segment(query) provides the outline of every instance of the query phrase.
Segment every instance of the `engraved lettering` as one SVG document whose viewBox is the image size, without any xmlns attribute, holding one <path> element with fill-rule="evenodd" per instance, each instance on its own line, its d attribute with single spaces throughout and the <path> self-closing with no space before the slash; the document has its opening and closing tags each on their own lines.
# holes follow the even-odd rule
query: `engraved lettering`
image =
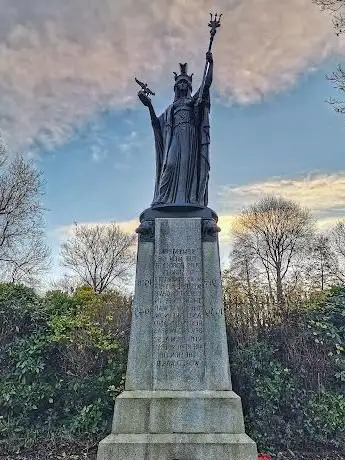
<svg viewBox="0 0 345 460">
<path fill-rule="evenodd" d="M 199 386 L 196 382 L 201 383 L 204 377 L 204 365 L 205 360 L 204 337 L 203 289 L 202 276 L 201 241 L 197 238 L 188 240 L 191 246 L 182 246 L 179 235 L 180 228 L 177 222 L 175 229 L 171 228 L 174 219 L 159 219 L 161 227 L 156 233 L 159 240 L 155 249 L 153 323 L 153 340 L 155 369 L 154 376 L 159 388 L 170 388 L 169 385 L 183 376 L 184 381 L 189 380 Z M 191 219 L 189 224 L 194 227 L 191 234 L 200 232 L 200 221 Z"/>
</svg>

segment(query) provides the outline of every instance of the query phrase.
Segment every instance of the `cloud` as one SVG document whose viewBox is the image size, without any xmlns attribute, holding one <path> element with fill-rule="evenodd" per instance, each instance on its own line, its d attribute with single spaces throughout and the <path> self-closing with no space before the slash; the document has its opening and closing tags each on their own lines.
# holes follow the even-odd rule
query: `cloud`
<svg viewBox="0 0 345 460">
<path fill-rule="evenodd" d="M 71 2 L 30 0 L 30 5 L 20 0 L 0 0 L 1 11 L 0 24 L 0 125 L 10 146 L 17 148 L 52 147 L 66 140 L 76 128 L 92 117 L 97 111 L 124 107 L 134 103 L 136 88 L 132 78 L 136 75 L 147 82 L 159 92 L 171 84 L 171 74 L 179 61 L 189 61 L 191 70 L 200 76 L 203 69 L 203 55 L 208 41 L 205 23 L 210 6 L 209 0 L 140 0 L 90 0 L 86 8 L 84 0 L 75 0 Z M 217 0 L 212 3 L 212 9 L 224 12 L 223 26 L 215 41 L 215 85 L 224 101 L 232 100 L 239 103 L 250 103 L 271 92 L 278 92 L 292 85 L 301 73 L 317 64 L 332 53 L 342 52 L 343 43 L 334 35 L 329 17 L 308 0 Z"/>
<path fill-rule="evenodd" d="M 230 234 L 232 226 L 236 218 L 236 214 L 222 214 L 220 215 L 219 216 L 218 225 L 221 229 L 221 231 L 219 234 L 219 240 L 222 245 L 222 243 L 224 244 L 229 243 L 230 239 Z"/>
<path fill-rule="evenodd" d="M 330 229 L 336 225 L 339 220 L 342 220 L 341 216 L 332 216 L 334 217 L 322 218 L 317 219 L 316 224 L 316 228 L 321 231 L 326 231 Z"/>
<path fill-rule="evenodd" d="M 219 194 L 221 211 L 218 223 L 221 229 L 219 236 L 221 260 L 224 267 L 228 265 L 228 256 L 231 249 L 232 233 L 233 225 L 237 216 L 241 210 L 266 195 L 278 195 L 296 202 L 310 209 L 315 218 L 316 228 L 321 231 L 326 231 L 332 227 L 340 220 L 345 219 L 345 172 L 340 172 L 336 174 L 313 174 L 296 178 L 271 178 L 265 181 L 238 186 L 224 187 Z"/>
<path fill-rule="evenodd" d="M 121 156 L 119 154 L 114 164 L 115 169 L 121 170 L 128 169 L 130 165 L 134 151 L 140 149 L 141 143 L 136 131 L 132 131 L 129 135 L 122 138 L 122 142 L 118 145 L 118 149 Z"/>
<path fill-rule="evenodd" d="M 132 219 L 134 220 L 124 221 L 118 223 L 122 231 L 124 231 L 128 233 L 134 233 L 136 229 L 139 225 L 139 221 L 136 219 Z"/>
<path fill-rule="evenodd" d="M 93 162 L 97 163 L 101 162 L 107 158 L 108 156 L 108 151 L 105 149 L 97 145 L 93 145 L 91 149 L 91 158 Z"/>
<path fill-rule="evenodd" d="M 261 182 L 238 186 L 228 187 L 224 187 L 220 193 L 220 201 L 223 208 L 236 212 L 245 206 L 256 201 L 265 195 L 278 195 L 295 201 L 308 208 L 310 208 L 317 217 L 324 220 L 335 219 L 345 216 L 345 172 L 330 174 L 313 174 L 306 176 L 295 178 L 274 178 Z"/>
</svg>

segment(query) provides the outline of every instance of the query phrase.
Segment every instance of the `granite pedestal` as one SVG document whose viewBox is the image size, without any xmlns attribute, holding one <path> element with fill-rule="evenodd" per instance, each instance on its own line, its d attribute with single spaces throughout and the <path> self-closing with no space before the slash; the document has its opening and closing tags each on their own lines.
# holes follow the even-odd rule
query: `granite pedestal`
<svg viewBox="0 0 345 460">
<path fill-rule="evenodd" d="M 245 433 L 241 400 L 232 390 L 227 347 L 221 283 L 217 229 L 213 214 L 207 217 L 189 214 L 193 217 L 158 217 L 152 214 L 149 220 L 143 219 L 139 241 L 134 304 L 125 391 L 116 398 L 112 431 L 99 445 L 97 460 L 257 460 L 256 444 Z"/>
</svg>

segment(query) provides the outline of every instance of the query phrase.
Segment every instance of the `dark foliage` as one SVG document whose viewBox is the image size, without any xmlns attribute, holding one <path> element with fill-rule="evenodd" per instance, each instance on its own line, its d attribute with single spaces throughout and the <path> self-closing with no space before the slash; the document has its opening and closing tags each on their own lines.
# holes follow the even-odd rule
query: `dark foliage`
<svg viewBox="0 0 345 460">
<path fill-rule="evenodd" d="M 234 323 L 232 314 L 228 328 L 234 389 L 242 397 L 248 432 L 257 441 L 260 448 L 274 451 L 288 449 L 334 449 L 345 451 L 345 288 L 336 288 L 321 294 L 304 306 L 297 309 L 291 309 L 288 315 L 269 324 L 256 322 L 255 331 L 249 321 L 250 332 L 242 332 L 243 323 L 238 327 Z"/>
<path fill-rule="evenodd" d="M 0 288 L 0 321 L 1 325 L 0 348 L 0 439 L 1 451 L 9 453 L 23 449 L 27 449 L 43 440 L 67 439 L 71 437 L 99 435 L 109 430 L 113 407 L 113 397 L 121 390 L 124 375 L 126 350 L 123 345 L 121 330 L 128 330 L 130 300 L 115 292 L 97 296 L 89 288 L 78 289 L 72 297 L 60 292 L 50 292 L 42 299 L 38 298 L 33 291 L 21 286 L 2 284 Z"/>
<path fill-rule="evenodd" d="M 36 459 L 38 454 L 40 459 L 66 458 L 73 459 L 85 458 L 94 459 L 97 443 L 110 429 L 113 407 L 113 399 L 123 387 L 130 318 L 130 300 L 119 293 L 95 294 L 88 288 L 77 289 L 72 296 L 56 291 L 51 292 L 41 299 L 31 289 L 11 284 L 1 284 L 0 289 L 0 431 L 1 459 Z M 257 320 L 257 310 L 246 309 L 247 323 L 242 321 L 240 313 L 228 315 L 228 329 L 234 390 L 242 397 L 247 431 L 258 443 L 259 449 L 278 452 L 291 450 L 298 453 L 298 458 L 310 458 L 304 452 L 314 450 L 314 458 L 329 458 L 318 456 L 320 452 L 330 452 L 330 458 L 337 458 L 345 448 L 345 398 L 344 394 L 345 344 L 344 324 L 345 310 L 345 288 L 336 288 L 315 296 L 309 302 L 292 307 L 284 317 L 274 316 L 271 322 Z M 231 297 L 225 296 L 226 312 L 243 307 L 227 304 Z M 291 458 L 288 453 L 279 458 Z M 254 321 L 249 319 L 253 310 Z"/>
</svg>

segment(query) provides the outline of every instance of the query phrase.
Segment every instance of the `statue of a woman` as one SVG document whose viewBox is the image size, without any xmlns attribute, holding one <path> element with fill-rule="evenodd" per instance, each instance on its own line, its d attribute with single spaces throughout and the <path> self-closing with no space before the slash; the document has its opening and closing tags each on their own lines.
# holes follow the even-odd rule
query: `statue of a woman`
<svg viewBox="0 0 345 460">
<path fill-rule="evenodd" d="M 156 158 L 156 178 L 154 198 L 152 203 L 153 207 L 161 205 L 194 205 L 200 207 L 207 206 L 208 202 L 209 156 L 209 145 L 210 141 L 209 132 L 210 88 L 212 82 L 213 68 L 213 59 L 211 51 L 205 53 L 208 66 L 204 85 L 192 97 L 192 75 L 187 75 L 187 64 L 180 64 L 181 75 L 175 74 L 175 83 L 174 87 L 175 97 L 174 101 L 160 117 L 156 116 L 151 100 L 144 91 L 139 91 L 138 96 L 142 103 L 149 108 L 155 138 Z"/>
</svg>

